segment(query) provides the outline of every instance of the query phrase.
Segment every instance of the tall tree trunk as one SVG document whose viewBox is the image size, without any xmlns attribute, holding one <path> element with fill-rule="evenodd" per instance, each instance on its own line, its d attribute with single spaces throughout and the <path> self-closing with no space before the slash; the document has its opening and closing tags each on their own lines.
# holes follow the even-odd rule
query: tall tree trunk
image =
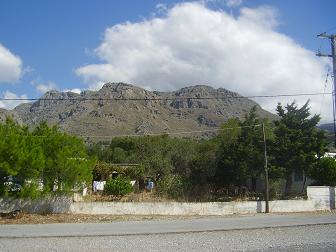
<svg viewBox="0 0 336 252">
<path fill-rule="evenodd" d="M 308 176 L 304 175 L 304 180 L 302 188 L 301 193 L 303 193 L 305 189 L 307 177 Z"/>
<path fill-rule="evenodd" d="M 292 186 L 292 174 L 290 174 L 286 176 L 286 180 L 285 191 L 285 196 L 289 196 L 291 192 Z"/>
<path fill-rule="evenodd" d="M 256 192 L 257 184 L 257 180 L 254 176 L 251 181 L 251 187 L 253 188 L 251 188 L 253 192 Z"/>
</svg>

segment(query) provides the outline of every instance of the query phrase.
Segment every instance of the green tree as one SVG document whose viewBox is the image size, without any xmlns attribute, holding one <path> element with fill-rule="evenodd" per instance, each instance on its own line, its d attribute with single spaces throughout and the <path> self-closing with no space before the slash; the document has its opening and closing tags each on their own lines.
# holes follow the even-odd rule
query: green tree
<svg viewBox="0 0 336 252">
<path fill-rule="evenodd" d="M 317 185 L 326 186 L 336 186 L 336 160 L 333 158 L 329 157 L 325 157 L 318 160 L 314 166 L 312 166 L 308 172 L 309 176 L 315 180 Z"/>
<path fill-rule="evenodd" d="M 32 136 L 27 127 L 20 126 L 11 119 L 7 118 L 4 124 L 0 124 L 0 174 L 1 180 L 0 187 L 2 187 L 2 193 L 6 193 L 3 187 L 3 178 L 9 176 L 14 176 L 17 183 L 24 185 L 26 179 L 30 180 L 39 178 L 42 169 L 44 165 L 44 156 L 41 147 L 36 139 Z"/>
<path fill-rule="evenodd" d="M 286 180 L 286 187 L 285 194 L 288 195 L 290 193 L 292 184 L 292 173 L 296 170 L 303 172 L 307 174 L 308 170 L 316 163 L 318 157 L 322 156 L 326 149 L 326 144 L 324 132 L 317 129 L 316 126 L 320 120 L 320 115 L 315 115 L 311 116 L 309 104 L 308 100 L 300 109 L 294 102 L 287 105 L 284 109 L 279 103 L 277 107 L 277 112 L 281 120 L 275 121 L 275 126 L 274 135 L 275 135 L 272 154 L 273 154 L 274 160 L 273 164 L 277 167 L 283 170 L 283 175 Z"/>
<path fill-rule="evenodd" d="M 219 147 L 217 157 L 217 168 L 214 180 L 215 184 L 219 187 L 244 186 L 250 178 L 253 181 L 263 173 L 264 169 L 264 150 L 262 128 L 261 126 L 262 122 L 258 117 L 256 113 L 256 107 L 253 107 L 250 112 L 246 115 L 245 119 L 242 123 L 237 119 L 232 119 L 222 126 L 222 130 L 218 137 Z M 268 129 L 271 127 L 265 127 Z"/>
<path fill-rule="evenodd" d="M 94 159 L 88 156 L 85 144 L 80 138 L 68 135 L 59 131 L 57 127 L 49 128 L 46 123 L 42 123 L 32 132 L 28 130 L 28 127 L 19 125 L 9 118 L 2 124 L 0 124 L 0 177 L 2 181 L 4 177 L 12 176 L 23 186 L 22 191 L 18 195 L 23 197 L 37 195 L 38 180 L 42 178 L 44 183 L 44 189 L 48 191 L 52 190 L 54 183 L 58 183 L 59 189 L 68 190 L 73 188 L 76 184 L 84 182 L 90 182 L 92 175 L 92 170 Z M 1 194 L 7 193 L 4 187 L 3 180 L 0 184 Z"/>
<path fill-rule="evenodd" d="M 58 130 L 59 129 L 55 126 L 50 129 L 46 123 L 41 123 L 33 132 L 33 136 L 39 140 L 42 147 L 45 159 L 45 164 L 42 171 L 42 176 L 46 190 L 51 191 L 56 183 L 58 190 L 66 191 L 72 189 L 77 183 L 89 183 L 92 179 L 92 171 L 95 161 L 95 159 L 87 154 L 87 150 L 83 140 L 75 136 L 71 136 Z"/>
</svg>

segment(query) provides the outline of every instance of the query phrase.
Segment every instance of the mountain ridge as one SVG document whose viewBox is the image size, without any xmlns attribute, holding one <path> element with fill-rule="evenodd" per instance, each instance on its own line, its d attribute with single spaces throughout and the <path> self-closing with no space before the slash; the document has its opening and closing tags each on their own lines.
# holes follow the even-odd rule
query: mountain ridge
<svg viewBox="0 0 336 252">
<path fill-rule="evenodd" d="M 107 83 L 98 91 L 84 91 L 79 94 L 71 92 L 61 92 L 56 90 L 48 91 L 36 102 L 19 105 L 10 112 L 17 114 L 22 123 L 34 127 L 44 120 L 50 125 L 57 125 L 63 130 L 71 134 L 96 137 L 111 136 L 134 134 L 140 135 L 154 133 L 164 133 L 186 131 L 198 131 L 214 129 L 232 117 L 242 119 L 254 105 L 257 109 L 257 113 L 262 117 L 276 119 L 275 115 L 262 109 L 256 102 L 242 97 L 237 93 L 221 88 L 216 89 L 205 85 L 188 86 L 172 92 L 152 91 L 126 83 Z"/>
</svg>

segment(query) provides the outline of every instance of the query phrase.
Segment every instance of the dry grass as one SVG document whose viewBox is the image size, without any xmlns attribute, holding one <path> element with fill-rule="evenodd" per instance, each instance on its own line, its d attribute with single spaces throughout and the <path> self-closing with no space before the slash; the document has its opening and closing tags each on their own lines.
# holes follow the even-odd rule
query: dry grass
<svg viewBox="0 0 336 252">
<path fill-rule="evenodd" d="M 119 198 L 112 196 L 105 195 L 101 193 L 99 193 L 88 195 L 84 197 L 84 201 L 94 202 L 97 201 L 108 201 L 129 202 L 168 202 L 175 201 L 164 197 L 160 196 L 153 192 L 148 192 L 144 191 L 144 192 L 135 193 L 131 193 L 128 195 L 121 198 Z"/>
</svg>

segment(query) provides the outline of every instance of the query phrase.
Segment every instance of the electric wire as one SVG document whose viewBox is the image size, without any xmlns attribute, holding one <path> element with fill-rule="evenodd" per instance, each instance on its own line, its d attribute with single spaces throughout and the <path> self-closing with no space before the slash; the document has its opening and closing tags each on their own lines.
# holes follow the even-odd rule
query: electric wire
<svg viewBox="0 0 336 252">
<path fill-rule="evenodd" d="M 85 98 L 81 97 L 67 98 L 60 98 L 62 97 L 54 98 L 0 98 L 0 101 L 164 101 L 187 100 L 215 100 L 231 98 L 234 99 L 242 99 L 265 98 L 289 97 L 310 96 L 315 96 L 332 94 L 332 92 L 317 92 L 315 93 L 308 93 L 286 94 L 264 95 L 239 96 L 241 95 L 227 95 L 211 97 L 163 97 L 135 98 L 119 98 L 115 97 L 111 98 L 102 97 L 96 98 Z"/>
<path fill-rule="evenodd" d="M 328 67 L 328 69 L 324 85 L 324 88 L 323 93 L 325 93 L 328 82 L 328 80 L 330 72 L 330 67 Z M 321 114 L 324 103 L 324 99 L 325 95 L 322 95 L 321 104 L 320 110 L 319 114 Z"/>
</svg>

